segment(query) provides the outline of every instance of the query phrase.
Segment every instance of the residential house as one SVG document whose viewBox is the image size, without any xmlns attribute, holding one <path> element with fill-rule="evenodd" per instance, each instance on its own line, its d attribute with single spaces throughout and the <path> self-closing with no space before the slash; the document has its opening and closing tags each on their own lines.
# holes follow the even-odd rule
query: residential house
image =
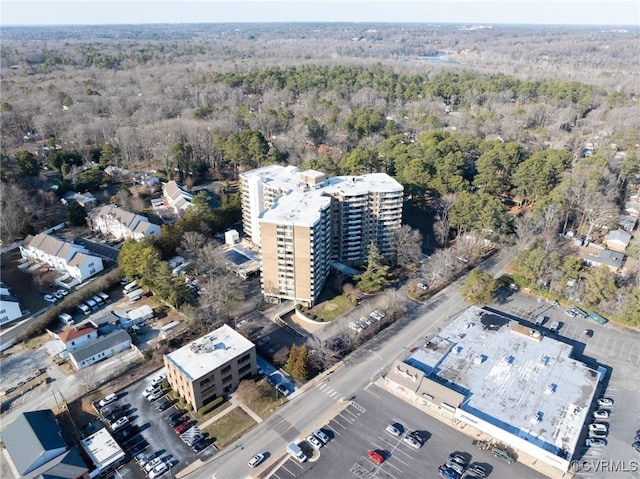
<svg viewBox="0 0 640 479">
<path fill-rule="evenodd" d="M 98 329 L 88 323 L 84 323 L 64 330 L 59 333 L 51 333 L 54 338 L 60 343 L 60 347 L 58 349 L 62 351 L 61 354 L 64 358 L 71 352 L 81 348 L 92 342 L 98 338 Z"/>
<path fill-rule="evenodd" d="M 160 226 L 149 222 L 147 217 L 135 214 L 125 210 L 115 205 L 110 204 L 94 210 L 88 215 L 87 220 L 90 230 L 104 234 L 108 234 L 118 239 L 124 239 L 131 238 L 137 240 L 150 236 L 160 234 Z"/>
<path fill-rule="evenodd" d="M 622 253 L 614 251 L 607 249 L 603 249 L 598 256 L 590 255 L 585 256 L 584 262 L 590 266 L 599 266 L 604 264 L 609 267 L 612 272 L 617 272 L 621 268 L 624 261 L 625 255 Z"/>
<path fill-rule="evenodd" d="M 626 231 L 619 229 L 609 232 L 605 237 L 605 243 L 607 248 L 615 251 L 624 252 L 631 241 L 632 235 Z"/>
<path fill-rule="evenodd" d="M 103 263 L 101 258 L 89 254 L 88 250 L 77 244 L 69 243 L 50 235 L 40 233 L 36 235 L 27 237 L 24 242 L 20 247 L 20 251 L 23 258 L 32 262 L 38 262 L 43 263 L 59 271 L 64 272 L 78 281 L 81 282 L 96 274 L 104 269 Z"/>
<path fill-rule="evenodd" d="M 11 292 L 5 283 L 0 282 L 0 326 L 18 319 L 23 316 L 22 308 L 19 302 L 11 293 Z"/>
<path fill-rule="evenodd" d="M 118 353 L 131 348 L 131 338 L 127 332 L 123 330 L 116 330 L 104 336 L 99 337 L 91 342 L 71 352 L 69 356 L 72 363 L 76 370 L 82 369 L 100 361 L 107 359 Z"/>
<path fill-rule="evenodd" d="M 191 206 L 191 201 L 193 196 L 192 193 L 188 192 L 185 187 L 172 180 L 163 184 L 162 188 L 163 194 L 163 201 L 166 206 L 170 206 L 174 211 L 177 216 L 182 216 L 187 209 Z"/>
<path fill-rule="evenodd" d="M 634 230 L 636 226 L 637 222 L 637 216 L 625 215 L 621 215 L 618 220 L 618 223 L 620 227 L 626 231 L 630 232 Z"/>
<path fill-rule="evenodd" d="M 158 186 L 161 182 L 159 177 L 151 175 L 148 173 L 136 173 L 133 177 L 133 183 L 149 186 Z"/>
<path fill-rule="evenodd" d="M 104 169 L 104 173 L 113 178 L 117 178 L 119 179 L 128 177 L 130 175 L 130 171 L 127 169 L 122 168 L 115 166 L 110 165 Z"/>
<path fill-rule="evenodd" d="M 62 198 L 61 202 L 66 205 L 74 201 L 79 204 L 87 210 L 97 206 L 97 198 L 89 192 L 81 193 L 73 192 L 69 192 Z"/>
<path fill-rule="evenodd" d="M 52 410 L 39 410 L 21 413 L 2 433 L 2 441 L 8 461 L 10 471 L 16 479 L 82 479 L 88 479 L 88 468 L 76 448 L 69 449 L 63 439 L 60 429 Z M 8 470 L 5 477 L 10 477 Z"/>
<path fill-rule="evenodd" d="M 640 216 L 640 201 L 636 200 L 631 200 L 625 203 L 624 212 L 628 215 L 636 217 Z"/>
</svg>

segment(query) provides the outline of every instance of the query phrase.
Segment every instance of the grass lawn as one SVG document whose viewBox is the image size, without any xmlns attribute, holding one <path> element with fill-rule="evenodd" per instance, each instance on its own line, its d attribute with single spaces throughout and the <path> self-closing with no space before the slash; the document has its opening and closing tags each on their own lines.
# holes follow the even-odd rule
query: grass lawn
<svg viewBox="0 0 640 479">
<path fill-rule="evenodd" d="M 219 405 L 219 406 L 203 415 L 202 415 L 195 411 L 191 411 L 190 414 L 193 418 L 199 422 L 203 422 L 207 420 L 217 414 L 223 411 L 232 405 L 230 401 L 225 401 Z"/>
<path fill-rule="evenodd" d="M 210 438 L 214 439 L 217 448 L 222 449 L 243 435 L 253 427 L 257 423 L 239 407 L 234 408 L 214 423 L 204 428 L 204 432 L 208 433 Z"/>
<path fill-rule="evenodd" d="M 260 381 L 259 386 L 262 392 L 262 397 L 249 406 L 263 419 L 266 419 L 287 401 L 287 399 L 283 398 L 281 394 L 278 394 L 278 399 L 276 399 L 275 390 L 265 381 Z"/>
<path fill-rule="evenodd" d="M 346 294 L 343 293 L 323 301 L 312 308 L 309 313 L 317 315 L 319 321 L 329 322 L 343 315 L 355 307 L 348 299 Z"/>
</svg>

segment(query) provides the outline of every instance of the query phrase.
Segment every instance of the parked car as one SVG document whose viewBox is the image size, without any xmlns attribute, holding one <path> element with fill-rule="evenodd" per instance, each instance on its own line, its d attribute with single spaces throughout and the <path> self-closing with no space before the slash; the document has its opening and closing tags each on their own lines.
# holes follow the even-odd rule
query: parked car
<svg viewBox="0 0 640 479">
<path fill-rule="evenodd" d="M 386 313 L 380 310 L 374 310 L 371 314 L 370 312 L 370 317 L 371 317 L 377 321 L 383 320 L 385 316 L 386 318 Z"/>
<path fill-rule="evenodd" d="M 323 444 L 315 435 L 311 434 L 306 437 L 306 440 L 314 449 L 319 450 L 322 446 Z"/>
<path fill-rule="evenodd" d="M 367 454 L 369 458 L 370 459 L 374 462 L 379 465 L 383 463 L 384 461 L 384 457 L 378 452 L 374 450 L 370 450 Z"/>
<path fill-rule="evenodd" d="M 635 450 L 640 453 L 640 441 L 637 441 L 632 444 L 634 445 L 632 445 Z"/>
<path fill-rule="evenodd" d="M 151 402 L 152 402 L 158 399 L 164 395 L 164 393 L 159 389 L 150 394 L 145 398 Z"/>
<path fill-rule="evenodd" d="M 192 450 L 197 453 L 200 452 L 205 449 L 210 445 L 207 439 L 203 438 L 197 442 L 192 446 Z"/>
<path fill-rule="evenodd" d="M 160 386 L 165 379 L 166 379 L 166 374 L 164 373 L 162 373 L 152 379 L 151 384 L 154 387 Z"/>
<path fill-rule="evenodd" d="M 387 432 L 395 437 L 400 437 L 402 433 L 400 424 L 393 423 L 395 424 L 390 424 L 385 428 L 386 432 Z"/>
<path fill-rule="evenodd" d="M 608 419 L 610 414 L 608 410 L 597 410 L 593 412 L 593 414 L 594 418 L 599 419 Z"/>
<path fill-rule="evenodd" d="M 172 401 L 168 400 L 164 400 L 157 407 L 159 411 L 164 411 L 168 409 L 172 406 Z"/>
<path fill-rule="evenodd" d="M 155 386 L 151 385 L 152 386 L 148 386 L 143 392 L 143 396 L 147 397 L 155 391 L 158 389 Z"/>
<path fill-rule="evenodd" d="M 606 431 L 596 430 L 589 430 L 589 437 L 592 438 L 599 438 L 603 439 L 607 437 L 607 433 Z"/>
<path fill-rule="evenodd" d="M 487 476 L 487 472 L 485 468 L 482 466 L 478 464 L 473 464 L 469 466 L 468 471 L 469 472 L 471 472 L 477 476 L 481 478 L 485 478 Z"/>
<path fill-rule="evenodd" d="M 403 442 L 411 447 L 415 449 L 419 449 L 422 447 L 422 443 L 413 436 L 409 435 L 407 435 L 403 438 Z"/>
<path fill-rule="evenodd" d="M 588 425 L 589 431 L 597 431 L 605 433 L 609 431 L 606 425 L 601 423 L 594 423 L 596 424 L 592 424 Z"/>
<path fill-rule="evenodd" d="M 57 302 L 57 298 L 53 295 L 52 295 L 46 294 L 48 295 L 44 295 L 44 300 L 48 302 L 49 303 L 55 303 Z"/>
<path fill-rule="evenodd" d="M 191 423 L 188 421 L 183 421 L 183 422 L 174 428 L 175 433 L 177 434 L 181 434 L 185 432 L 190 428 L 191 428 Z"/>
<path fill-rule="evenodd" d="M 117 395 L 112 393 L 106 396 L 98 402 L 99 407 L 104 407 L 112 403 L 117 400 Z"/>
<path fill-rule="evenodd" d="M 440 476 L 446 479 L 460 479 L 461 475 L 456 471 L 450 468 L 446 465 L 443 465 L 439 466 L 438 472 Z"/>
<path fill-rule="evenodd" d="M 605 439 L 597 438 L 587 438 L 585 442 L 585 446 L 588 447 L 602 447 L 606 446 L 607 443 Z"/>
<path fill-rule="evenodd" d="M 111 426 L 112 430 L 115 431 L 123 427 L 129 423 L 129 421 L 128 417 L 124 416 L 114 422 Z"/>
<path fill-rule="evenodd" d="M 318 429 L 319 430 L 314 430 L 313 433 L 315 436 L 325 444 L 328 443 L 330 439 L 329 438 L 322 430 Z"/>
<path fill-rule="evenodd" d="M 161 457 L 155 457 L 147 463 L 144 467 L 145 471 L 147 472 L 151 472 L 155 467 L 159 465 L 163 462 Z"/>
<path fill-rule="evenodd" d="M 252 457 L 248 463 L 248 466 L 252 468 L 257 467 L 264 459 L 264 455 L 262 454 L 257 454 Z"/>
<path fill-rule="evenodd" d="M 149 474 L 149 479 L 154 479 L 168 472 L 169 468 L 168 464 L 166 462 L 162 462 L 162 463 L 155 467 Z"/>
<path fill-rule="evenodd" d="M 425 291 L 429 290 L 427 284 L 420 282 L 421 283 L 417 283 L 417 287 L 422 290 Z"/>
<path fill-rule="evenodd" d="M 151 460 L 155 458 L 156 452 L 147 453 L 141 452 L 135 456 L 135 458 L 139 465 L 144 468 L 144 466 L 150 462 Z"/>
<path fill-rule="evenodd" d="M 605 407 L 609 407 L 613 406 L 613 400 L 610 398 L 602 397 L 604 398 L 599 398 L 597 401 L 598 406 Z"/>
<path fill-rule="evenodd" d="M 584 329 L 583 334 L 588 338 L 594 337 L 593 336 L 593 330 L 589 329 Z"/>
<path fill-rule="evenodd" d="M 459 464 L 465 469 L 468 464 L 468 463 L 467 459 L 463 456 L 455 453 L 450 456 L 450 460 Z"/>
</svg>

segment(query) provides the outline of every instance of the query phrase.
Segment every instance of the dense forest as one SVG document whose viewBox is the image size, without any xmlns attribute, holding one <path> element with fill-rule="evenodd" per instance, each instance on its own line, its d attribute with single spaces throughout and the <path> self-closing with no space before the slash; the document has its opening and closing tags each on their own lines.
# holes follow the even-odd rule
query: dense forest
<svg viewBox="0 0 640 479">
<path fill-rule="evenodd" d="M 590 239 L 604 226 L 613 226 L 624 202 L 636 191 L 639 173 L 640 118 L 637 75 L 640 52 L 639 32 L 588 27 L 513 27 L 471 28 L 453 25 L 271 24 L 267 25 L 173 25 L 78 27 L 6 28 L 1 31 L 2 207 L 2 240 L 6 243 L 26 234 L 41 218 L 38 211 L 57 208 L 57 196 L 68 190 L 95 190 L 112 181 L 102 171 L 109 165 L 135 171 L 150 171 L 193 185 L 210 178 L 233 180 L 240 171 L 275 162 L 315 168 L 330 174 L 359 174 L 383 170 L 399 179 L 412 206 L 435 218 L 433 236 L 440 247 L 470 232 L 524 251 L 543 251 L 533 272 L 522 266 L 529 263 L 520 257 L 521 276 L 546 284 L 571 282 L 571 275 L 556 278 L 561 244 L 552 238 L 573 230 Z M 630 318 L 637 313 L 626 305 L 634 296 L 640 309 L 640 277 L 637 266 L 624 277 L 608 277 L 616 286 L 610 296 L 594 298 L 593 305 Z M 628 254 L 638 257 L 640 250 L 635 239 Z M 47 190 L 56 171 L 57 191 Z"/>
</svg>

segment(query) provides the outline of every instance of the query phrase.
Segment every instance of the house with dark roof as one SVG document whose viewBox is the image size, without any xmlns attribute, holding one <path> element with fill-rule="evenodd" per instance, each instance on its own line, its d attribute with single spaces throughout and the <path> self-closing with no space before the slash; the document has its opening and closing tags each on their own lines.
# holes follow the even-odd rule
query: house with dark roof
<svg viewBox="0 0 640 479">
<path fill-rule="evenodd" d="M 626 231 L 630 232 L 634 230 L 636 226 L 637 222 L 637 218 L 636 216 L 626 215 L 621 215 L 618 220 L 618 223 L 620 227 Z"/>
<path fill-rule="evenodd" d="M 147 217 L 135 214 L 121 208 L 115 205 L 105 205 L 100 208 L 94 210 L 88 215 L 87 220 L 90 229 L 105 234 L 111 235 L 117 239 L 125 239 L 130 238 L 139 240 L 152 235 L 156 235 L 160 234 L 160 226 L 149 222 Z"/>
<path fill-rule="evenodd" d="M 88 477 L 88 469 L 82 458 L 76 449 L 68 449 L 63 439 L 55 417 L 51 410 L 41 410 L 22 413 L 5 430 L 2 434 L 2 441 L 11 471 L 16 479 L 34 479 L 38 478 L 47 479 L 76 479 Z"/>
<path fill-rule="evenodd" d="M 607 249 L 603 249 L 598 256 L 592 255 L 588 255 L 584 257 L 584 262 L 590 266 L 594 266 L 607 265 L 612 272 L 617 272 L 621 268 L 624 261 L 625 255 L 622 253 L 614 251 Z"/>
<path fill-rule="evenodd" d="M 92 208 L 97 205 L 97 199 L 94 195 L 89 192 L 82 193 L 74 192 L 68 192 L 61 201 L 63 204 L 67 205 L 75 201 L 87 210 Z"/>
<path fill-rule="evenodd" d="M 131 348 L 131 338 L 127 332 L 123 330 L 116 330 L 104 336 L 99 337 L 93 341 L 87 344 L 82 347 L 70 352 L 69 358 L 77 371 L 100 361 L 107 359 L 118 353 Z"/>
</svg>

